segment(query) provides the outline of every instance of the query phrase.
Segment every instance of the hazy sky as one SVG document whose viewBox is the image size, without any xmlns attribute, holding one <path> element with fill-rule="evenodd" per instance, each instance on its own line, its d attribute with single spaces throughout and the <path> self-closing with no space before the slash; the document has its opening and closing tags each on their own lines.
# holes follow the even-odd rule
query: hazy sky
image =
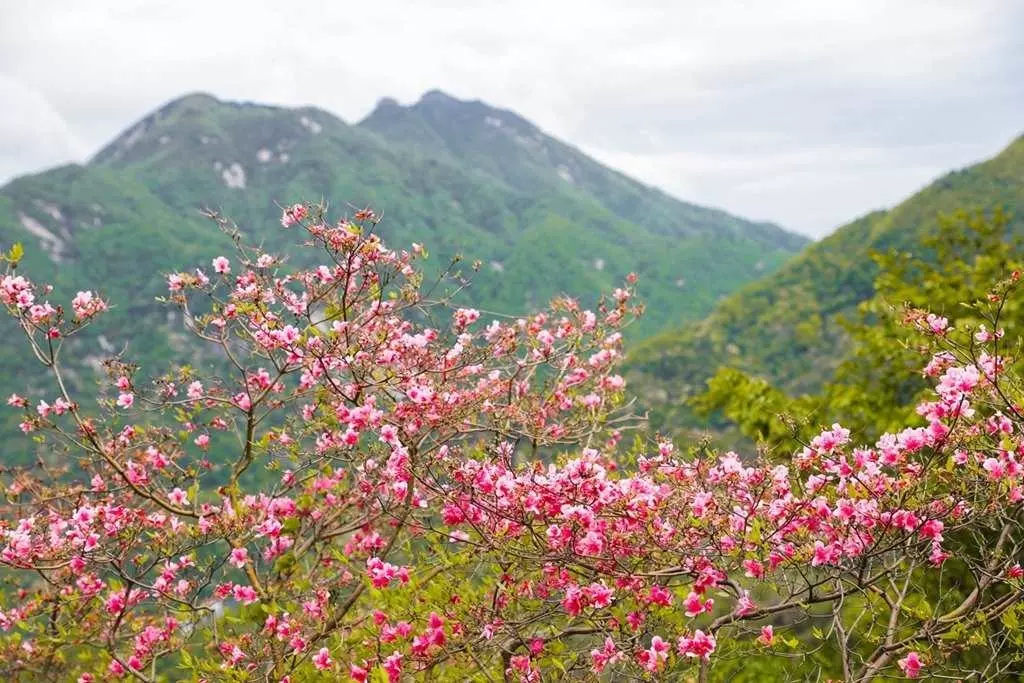
<svg viewBox="0 0 1024 683">
<path fill-rule="evenodd" d="M 287 105 L 315 104 L 355 123 L 384 95 L 409 103 L 431 88 L 513 110 L 601 160 L 689 201 L 718 206 L 751 218 L 766 219 L 817 236 L 873 208 L 891 205 L 943 172 L 991 156 L 1024 130 L 1024 3 L 1019 0 L 766 0 L 745 3 L 722 0 L 629 1 L 567 0 L 308 2 L 228 1 L 0 0 L 0 181 L 62 162 L 81 161 L 149 110 L 185 92 L 203 90 L 221 97 Z"/>
</svg>

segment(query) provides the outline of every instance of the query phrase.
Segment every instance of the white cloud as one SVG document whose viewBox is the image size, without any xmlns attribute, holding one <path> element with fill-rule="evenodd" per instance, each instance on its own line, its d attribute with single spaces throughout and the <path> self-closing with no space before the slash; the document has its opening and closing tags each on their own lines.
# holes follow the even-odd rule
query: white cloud
<svg viewBox="0 0 1024 683">
<path fill-rule="evenodd" d="M 1024 127 L 1024 55 L 1018 46 L 1024 6 L 1014 0 L 857 0 L 695 1 L 558 0 L 412 2 L 393 0 L 288 4 L 256 0 L 205 3 L 35 0 L 6 7 L 0 33 L 0 82 L 26 84 L 52 112 L 41 118 L 0 111 L 0 178 L 96 150 L 141 115 L 186 91 L 205 90 L 222 97 L 289 105 L 314 104 L 357 121 L 384 95 L 409 103 L 431 87 L 516 110 L 548 131 L 643 179 L 686 198 L 819 235 L 863 211 L 898 200 L 938 173 L 994 153 Z"/>
<path fill-rule="evenodd" d="M 57 164 L 82 160 L 88 148 L 75 134 L 67 123 L 42 93 L 0 73 L 0 100 L 2 104 L 0 118 L 0 180 L 19 174 L 43 169 Z"/>
</svg>

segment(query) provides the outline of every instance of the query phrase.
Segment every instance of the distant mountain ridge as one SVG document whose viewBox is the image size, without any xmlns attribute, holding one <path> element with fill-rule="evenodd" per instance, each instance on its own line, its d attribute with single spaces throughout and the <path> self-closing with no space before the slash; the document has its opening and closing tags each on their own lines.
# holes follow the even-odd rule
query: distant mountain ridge
<svg viewBox="0 0 1024 683">
<path fill-rule="evenodd" d="M 715 232 L 756 239 L 772 249 L 784 244 L 787 249 L 797 250 L 807 243 L 807 239 L 771 223 L 745 221 L 720 210 L 687 203 L 600 164 L 573 147 L 551 137 L 513 111 L 492 107 L 478 100 L 466 102 L 436 90 L 426 93 L 416 104 L 406 107 L 387 97 L 358 125 L 381 134 L 389 140 L 404 142 L 432 153 L 444 153 L 521 191 L 535 191 L 560 180 L 600 200 L 618 216 L 659 232 L 683 235 L 695 235 Z"/>
<path fill-rule="evenodd" d="M 630 270 L 639 272 L 653 304 L 643 326 L 646 333 L 708 311 L 717 298 L 778 265 L 809 240 L 770 224 L 746 221 L 719 210 L 684 203 L 595 162 L 573 148 L 550 137 L 518 115 L 477 102 L 464 102 L 433 90 L 410 108 L 385 99 L 362 123 L 354 126 L 315 106 L 292 109 L 249 103 L 223 102 L 203 92 L 182 96 L 147 115 L 103 148 L 79 172 L 58 176 L 78 182 L 95 173 L 127 174 L 170 210 L 192 217 L 199 206 L 218 206 L 242 226 L 260 234 L 274 224 L 275 203 L 313 198 L 372 205 L 387 216 L 382 228 L 394 240 L 428 242 L 442 258 L 460 252 L 494 266 L 479 278 L 475 303 L 510 311 L 523 309 L 561 291 L 580 295 L 611 286 Z M 68 191 L 55 193 L 50 172 L 15 180 L 0 191 L 0 196 L 23 205 L 14 212 L 30 216 L 33 223 L 0 212 L 0 240 L 24 240 L 29 248 L 41 234 L 25 225 L 60 227 L 39 205 L 58 206 L 64 216 L 90 214 L 90 207 L 110 203 L 101 195 L 84 207 L 68 201 Z M 546 251 L 566 274 L 549 283 L 536 258 Z M 509 281 L 524 285 L 520 297 L 509 296 Z M 87 222 L 103 221 L 99 215 L 89 215 Z"/>
<path fill-rule="evenodd" d="M 15 179 L 0 189 L 0 248 L 21 241 L 26 248 L 25 269 L 36 278 L 55 280 L 54 298 L 70 299 L 79 288 L 98 288 L 117 306 L 104 325 L 76 343 L 83 346 L 66 357 L 88 357 L 91 363 L 70 369 L 82 386 L 88 383 L 96 363 L 125 337 L 136 340 L 126 353 L 154 371 L 171 360 L 199 362 L 174 316 L 153 300 L 165 292 L 164 274 L 190 265 L 207 266 L 211 258 L 230 249 L 214 227 L 199 216 L 199 207 L 213 207 L 235 220 L 249 239 L 286 252 L 296 237 L 278 228 L 279 203 L 330 200 L 337 216 L 368 205 L 384 213 L 380 231 L 392 245 L 426 244 L 437 269 L 458 253 L 483 264 L 461 301 L 493 312 L 520 314 L 561 292 L 589 299 L 618 285 L 627 273 L 637 271 L 649 313 L 630 332 L 636 339 L 707 313 L 718 299 L 782 264 L 809 240 L 769 224 L 747 221 L 722 211 L 687 204 L 603 166 L 512 113 L 477 102 L 463 102 L 434 90 L 410 108 L 385 99 L 365 121 L 353 126 L 317 107 L 285 108 L 245 102 L 225 102 L 203 92 L 181 96 L 142 117 L 82 165 L 70 165 Z M 0 355 L 9 372 L 0 381 L 0 392 L 22 388 L 26 356 L 8 346 Z"/>
</svg>

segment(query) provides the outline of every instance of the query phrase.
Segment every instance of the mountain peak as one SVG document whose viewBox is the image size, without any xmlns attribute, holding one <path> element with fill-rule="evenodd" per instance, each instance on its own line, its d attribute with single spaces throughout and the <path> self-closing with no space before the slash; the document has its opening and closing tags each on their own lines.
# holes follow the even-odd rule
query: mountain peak
<svg viewBox="0 0 1024 683">
<path fill-rule="evenodd" d="M 439 89 L 431 89 L 421 95 L 415 103 L 408 105 L 403 105 L 396 99 L 392 97 L 384 97 L 379 100 L 370 114 L 365 117 L 363 123 L 381 118 L 387 119 L 404 116 L 417 112 L 450 112 L 459 107 L 467 105 L 481 105 L 479 101 L 469 102 L 461 100 Z"/>
<path fill-rule="evenodd" d="M 221 101 L 213 95 L 209 93 L 197 91 L 197 92 L 188 93 L 171 100 L 156 110 L 158 112 L 165 112 L 185 108 L 208 108 L 221 104 Z"/>
<path fill-rule="evenodd" d="M 409 110 L 407 107 L 402 105 L 395 99 L 391 97 L 382 97 L 377 103 L 371 112 L 362 120 L 365 122 L 379 117 L 388 118 L 402 115 Z"/>
<path fill-rule="evenodd" d="M 437 89 L 433 89 L 425 93 L 410 109 L 432 118 L 452 117 L 458 119 L 462 125 L 473 123 L 480 125 L 494 126 L 496 121 L 504 121 L 520 131 L 536 131 L 536 126 L 515 112 L 491 105 L 479 99 L 463 100 Z"/>
<path fill-rule="evenodd" d="M 334 132 L 346 127 L 345 123 L 329 112 L 311 106 L 287 107 L 248 101 L 223 100 L 204 92 L 192 92 L 169 101 L 145 115 L 97 153 L 90 162 L 99 164 L 132 163 L 166 155 L 172 149 L 185 150 L 189 154 L 203 156 L 226 153 L 223 143 L 244 148 L 256 141 L 267 150 L 276 147 L 287 157 L 287 150 L 297 139 L 319 135 L 321 131 Z M 259 154 L 266 157 L 269 151 Z M 226 165 L 231 161 L 220 160 Z"/>
<path fill-rule="evenodd" d="M 431 89 L 422 95 L 416 105 L 442 105 L 465 104 L 465 102 L 446 93 L 439 89 Z"/>
<path fill-rule="evenodd" d="M 408 142 L 436 144 L 443 140 L 449 145 L 451 135 L 471 136 L 479 133 L 492 134 L 504 126 L 503 133 L 517 133 L 524 136 L 540 135 L 539 128 L 515 112 L 499 108 L 477 99 L 464 100 L 438 89 L 426 91 L 413 105 L 403 105 L 391 98 L 380 99 L 375 109 L 358 125 L 389 137 L 397 136 Z"/>
</svg>

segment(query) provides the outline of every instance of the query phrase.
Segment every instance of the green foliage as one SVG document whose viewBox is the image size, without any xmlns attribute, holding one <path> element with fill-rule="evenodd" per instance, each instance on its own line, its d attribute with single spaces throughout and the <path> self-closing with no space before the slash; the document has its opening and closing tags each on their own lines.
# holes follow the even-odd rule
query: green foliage
<svg viewBox="0 0 1024 683">
<path fill-rule="evenodd" d="M 723 430 L 728 426 L 721 416 L 695 413 L 689 399 L 705 391 L 708 381 L 720 367 L 731 367 L 764 379 L 792 394 L 817 393 L 830 380 L 851 349 L 850 332 L 843 319 L 859 316 L 857 305 L 874 298 L 878 287 L 893 288 L 889 281 L 876 281 L 880 272 L 893 266 L 873 260 L 872 254 L 896 252 L 921 263 L 935 262 L 935 237 L 940 234 L 948 252 L 961 255 L 967 263 L 987 245 L 1000 240 L 996 236 L 959 240 L 956 228 L 942 227 L 939 215 L 952 215 L 962 209 L 1013 210 L 1024 202 L 1024 137 L 1019 138 L 994 159 L 945 176 L 889 211 L 871 212 L 811 246 L 770 275 L 748 285 L 723 300 L 707 318 L 674 331 L 660 333 L 634 347 L 629 359 L 630 378 L 657 427 Z M 1010 213 L 999 219 L 1003 237 L 1024 234 L 1024 216 Z M 956 282 L 960 275 L 951 270 L 947 277 Z M 950 289 L 950 301 L 959 301 Z M 957 224 L 967 226 L 963 216 Z"/>
<path fill-rule="evenodd" d="M 699 415 L 717 415 L 730 421 L 746 437 L 764 445 L 766 450 L 788 456 L 819 432 L 824 422 L 838 421 L 851 430 L 856 440 L 870 443 L 882 434 L 915 422 L 914 407 L 926 397 L 929 384 L 920 369 L 928 360 L 935 336 L 919 313 L 924 307 L 948 319 L 950 327 L 970 339 L 982 323 L 981 312 L 991 306 L 987 298 L 993 284 L 1020 276 L 1019 238 L 1008 234 L 1011 218 L 998 209 L 989 216 L 961 211 L 939 221 L 936 232 L 923 238 L 916 253 L 897 250 L 872 256 L 878 269 L 873 296 L 860 304 L 850 319 L 841 321 L 848 336 L 844 359 L 817 393 L 792 397 L 765 380 L 731 368 L 721 368 L 708 383 L 708 390 L 692 402 Z M 1004 614 L 998 623 L 965 624 L 949 636 L 969 641 L 975 648 L 959 654 L 961 666 L 983 669 L 989 656 L 1008 666 L 1017 660 L 1021 640 L 1015 633 L 1019 619 L 1017 608 Z M 932 613 L 955 609 L 967 596 L 975 581 L 968 569 L 954 558 L 947 562 L 941 591 L 933 575 L 923 571 L 915 584 L 921 593 L 911 593 L 902 609 L 922 620 Z M 998 309 L 998 320 L 1010 332 L 1001 345 L 1011 353 L 1021 347 L 1024 311 L 1018 299 L 1010 297 Z M 887 607 L 858 596 L 846 609 L 869 612 Z M 791 674 L 784 660 L 772 659 L 764 663 L 779 681 Z M 995 642 L 994 630 L 1010 641 L 990 655 L 981 653 L 986 643 Z M 830 643 L 825 642 L 819 652 L 825 662 L 836 659 Z M 972 540 L 983 545 L 993 545 L 998 534 L 994 528 L 988 538 Z M 866 643 L 877 646 L 882 627 L 878 625 L 879 634 L 867 633 Z M 926 604 L 922 597 L 927 594 L 941 596 L 937 605 Z"/>
<path fill-rule="evenodd" d="M 1011 218 L 998 208 L 989 218 L 982 213 L 958 212 L 939 221 L 937 232 L 923 238 L 916 253 L 895 250 L 872 256 L 878 270 L 872 298 L 860 303 L 849 319 L 839 318 L 847 336 L 845 354 L 832 375 L 817 392 L 792 397 L 766 381 L 732 368 L 721 368 L 708 383 L 708 391 L 692 400 L 698 415 L 722 415 L 748 438 L 783 450 L 794 447 L 793 437 L 805 441 L 819 431 L 824 421 L 839 421 L 865 441 L 914 421 L 914 407 L 929 389 L 920 369 L 927 363 L 928 338 L 932 336 L 924 323 L 909 326 L 905 320 L 924 307 L 948 319 L 953 328 L 972 330 L 982 324 L 974 303 L 984 301 L 993 283 L 1004 280 L 1021 267 L 1018 237 L 1007 234 Z M 1010 299 L 1001 311 L 1001 320 L 1012 330 L 1022 330 L 1024 319 L 1018 300 Z M 1006 340 L 1010 349 L 1019 344 L 1019 340 Z"/>
</svg>

